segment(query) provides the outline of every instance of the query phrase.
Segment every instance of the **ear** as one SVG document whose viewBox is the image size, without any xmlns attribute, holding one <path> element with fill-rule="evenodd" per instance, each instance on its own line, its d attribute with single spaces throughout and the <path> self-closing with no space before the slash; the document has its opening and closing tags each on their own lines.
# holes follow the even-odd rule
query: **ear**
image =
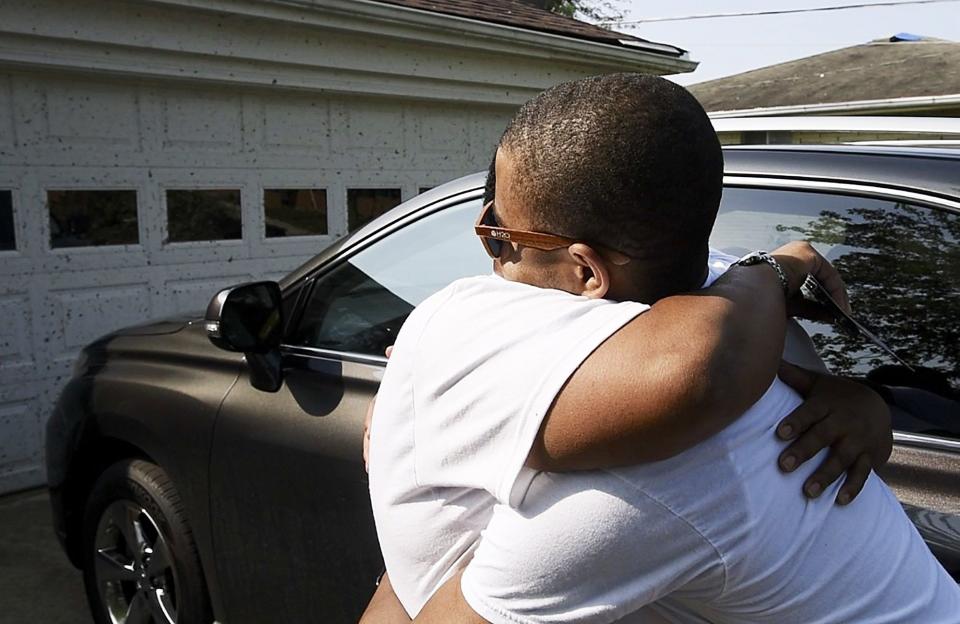
<svg viewBox="0 0 960 624">
<path fill-rule="evenodd" d="M 576 265 L 575 269 L 578 286 L 579 294 L 588 298 L 604 298 L 609 291 L 611 278 L 608 263 L 602 255 L 598 253 L 596 249 L 584 243 L 576 243 L 568 246 L 568 252 Z"/>
</svg>

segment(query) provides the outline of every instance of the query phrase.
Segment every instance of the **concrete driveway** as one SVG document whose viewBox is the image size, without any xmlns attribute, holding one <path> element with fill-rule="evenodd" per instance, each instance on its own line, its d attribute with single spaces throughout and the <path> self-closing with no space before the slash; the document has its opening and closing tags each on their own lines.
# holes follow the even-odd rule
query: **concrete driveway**
<svg viewBox="0 0 960 624">
<path fill-rule="evenodd" d="M 0 624 L 91 624 L 84 593 L 81 573 L 70 565 L 59 545 L 52 529 L 47 491 L 40 489 L 0 497 Z"/>
</svg>

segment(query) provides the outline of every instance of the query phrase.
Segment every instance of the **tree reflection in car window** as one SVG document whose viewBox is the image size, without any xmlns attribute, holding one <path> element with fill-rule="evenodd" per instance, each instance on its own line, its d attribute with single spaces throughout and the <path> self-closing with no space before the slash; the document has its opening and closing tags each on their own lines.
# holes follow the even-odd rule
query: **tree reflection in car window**
<svg viewBox="0 0 960 624">
<path fill-rule="evenodd" d="M 296 345 L 381 356 L 387 346 L 392 345 L 402 324 L 415 306 L 456 279 L 491 272 L 491 263 L 474 235 L 472 226 L 480 207 L 480 200 L 474 200 L 446 209 L 417 221 L 366 248 L 319 279 L 292 341 Z"/>
<path fill-rule="evenodd" d="M 772 249 L 790 240 L 808 239 L 835 265 L 848 284 L 854 313 L 903 357 L 921 370 L 914 375 L 859 337 L 848 336 L 825 324 L 804 322 L 823 360 L 834 372 L 847 375 L 862 376 L 888 386 L 917 388 L 937 396 L 922 397 L 920 391 L 905 391 L 904 401 L 919 399 L 928 413 L 927 422 L 909 426 L 913 430 L 960 437 L 960 324 L 955 321 L 960 305 L 960 215 L 930 207 L 879 199 L 806 192 L 731 188 L 724 191 L 724 199 L 711 242 L 713 246 L 736 255 L 758 248 Z"/>
</svg>

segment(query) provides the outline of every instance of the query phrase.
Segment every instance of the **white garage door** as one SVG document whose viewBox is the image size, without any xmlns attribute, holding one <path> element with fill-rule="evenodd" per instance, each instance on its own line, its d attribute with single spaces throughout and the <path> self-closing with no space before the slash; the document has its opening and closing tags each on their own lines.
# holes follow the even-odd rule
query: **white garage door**
<svg viewBox="0 0 960 624">
<path fill-rule="evenodd" d="M 339 96 L 268 90 L 241 92 L 196 86 L 83 80 L 50 74 L 0 74 L 0 331 L 0 493 L 42 483 L 43 427 L 80 347 L 112 329 L 182 311 L 201 310 L 215 290 L 237 281 L 279 277 L 355 226 L 426 188 L 487 166 L 494 144 L 513 109 Z"/>
</svg>

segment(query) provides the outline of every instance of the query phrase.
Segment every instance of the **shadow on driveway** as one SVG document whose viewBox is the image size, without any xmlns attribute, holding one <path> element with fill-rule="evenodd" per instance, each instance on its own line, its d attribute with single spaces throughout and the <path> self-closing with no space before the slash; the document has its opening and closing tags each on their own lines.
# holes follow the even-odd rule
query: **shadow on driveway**
<svg viewBox="0 0 960 624">
<path fill-rule="evenodd" d="M 91 624 L 84 593 L 81 573 L 72 567 L 61 549 L 52 529 L 50 506 L 46 490 L 40 489 L 0 497 L 0 624 Z"/>
</svg>

